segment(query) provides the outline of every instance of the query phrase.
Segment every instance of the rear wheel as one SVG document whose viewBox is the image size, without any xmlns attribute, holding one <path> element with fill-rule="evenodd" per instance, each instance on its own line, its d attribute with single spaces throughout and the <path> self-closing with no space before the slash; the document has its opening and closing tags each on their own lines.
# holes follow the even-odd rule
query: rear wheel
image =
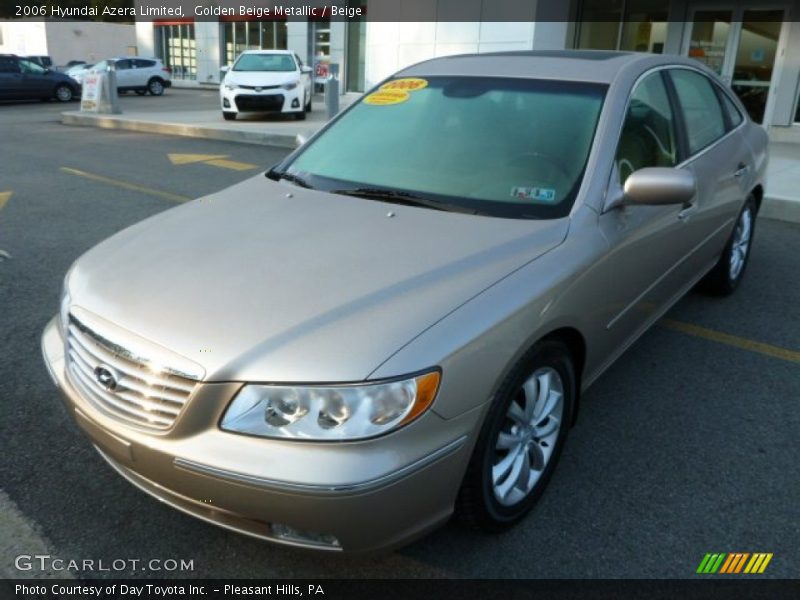
<svg viewBox="0 0 800 600">
<path fill-rule="evenodd" d="M 147 91 L 154 96 L 158 96 L 163 95 L 165 87 L 161 79 L 156 78 L 152 78 L 148 83 L 147 87 Z"/>
<path fill-rule="evenodd" d="M 712 295 L 724 296 L 732 294 L 740 283 L 744 275 L 749 259 L 755 225 L 757 210 L 755 199 L 750 195 L 740 212 L 733 231 L 718 262 L 700 283 L 699 289 Z"/>
<path fill-rule="evenodd" d="M 224 110 L 222 114 L 224 119 L 228 121 L 232 121 L 236 119 L 236 113 L 230 112 L 224 112 Z"/>
<path fill-rule="evenodd" d="M 57 100 L 61 102 L 68 102 L 72 100 L 74 96 L 74 92 L 71 86 L 65 84 L 61 84 L 56 87 L 54 91 L 54 95 Z"/>
<path fill-rule="evenodd" d="M 482 428 L 457 499 L 456 515 L 471 527 L 492 532 L 505 530 L 523 518 L 541 496 L 556 465 L 565 441 L 576 399 L 576 379 L 572 359 L 566 346 L 557 340 L 545 340 L 535 345 L 509 374 L 497 393 Z"/>
</svg>

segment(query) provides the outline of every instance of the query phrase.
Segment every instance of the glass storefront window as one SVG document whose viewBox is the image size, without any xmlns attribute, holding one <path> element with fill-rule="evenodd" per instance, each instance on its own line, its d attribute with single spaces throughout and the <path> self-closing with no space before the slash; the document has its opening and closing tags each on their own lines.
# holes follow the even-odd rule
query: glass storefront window
<svg viewBox="0 0 800 600">
<path fill-rule="evenodd" d="M 584 0 L 580 15 L 580 25 L 575 47 L 586 49 L 634 51 L 657 53 L 662 53 L 666 36 L 668 13 L 664 0 Z"/>
<path fill-rule="evenodd" d="M 223 64 L 232 65 L 238 55 L 248 49 L 287 49 L 287 27 L 285 21 L 237 21 L 235 22 L 225 22 L 221 24 L 222 36 L 222 48 Z"/>
<path fill-rule="evenodd" d="M 193 23 L 181 24 L 162 24 L 155 22 L 155 29 L 156 41 L 155 48 L 157 58 L 161 59 L 165 66 L 171 69 L 173 79 L 195 80 L 197 76 L 197 63 L 195 33 L 195 27 Z"/>
<path fill-rule="evenodd" d="M 688 55 L 703 63 L 718 74 L 722 74 L 727 43 L 730 34 L 732 15 L 731 11 L 696 11 L 691 33 Z"/>
</svg>

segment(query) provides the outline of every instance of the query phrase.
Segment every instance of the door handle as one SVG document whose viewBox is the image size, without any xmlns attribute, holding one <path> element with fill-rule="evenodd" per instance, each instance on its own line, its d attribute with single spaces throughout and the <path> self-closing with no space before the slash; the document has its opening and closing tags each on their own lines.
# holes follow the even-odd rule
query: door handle
<svg viewBox="0 0 800 600">
<path fill-rule="evenodd" d="M 749 167 L 744 163 L 739 163 L 737 166 L 736 170 L 734 172 L 734 177 L 738 178 L 742 176 L 748 171 Z"/>
</svg>

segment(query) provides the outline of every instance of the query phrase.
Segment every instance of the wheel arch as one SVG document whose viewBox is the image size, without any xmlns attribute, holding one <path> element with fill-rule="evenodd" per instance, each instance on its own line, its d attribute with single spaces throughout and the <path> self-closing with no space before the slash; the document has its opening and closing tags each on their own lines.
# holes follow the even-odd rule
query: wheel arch
<svg viewBox="0 0 800 600">
<path fill-rule="evenodd" d="M 580 395 L 582 376 L 586 360 L 587 350 L 586 340 L 582 333 L 576 328 L 567 326 L 556 329 L 539 338 L 535 343 L 545 340 L 552 340 L 559 341 L 566 345 L 574 362 L 576 382 L 575 397 L 575 405 L 572 417 L 571 425 L 575 424 L 579 410 L 580 400 Z"/>
</svg>

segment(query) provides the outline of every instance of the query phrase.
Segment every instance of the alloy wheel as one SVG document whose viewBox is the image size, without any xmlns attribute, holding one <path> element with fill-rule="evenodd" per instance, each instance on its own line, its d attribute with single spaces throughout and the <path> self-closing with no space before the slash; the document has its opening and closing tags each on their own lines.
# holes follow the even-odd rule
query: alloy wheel
<svg viewBox="0 0 800 600">
<path fill-rule="evenodd" d="M 505 421 L 498 435 L 495 446 L 495 457 L 491 471 L 492 487 L 496 501 L 505 506 L 512 506 L 525 499 L 539 480 L 553 453 L 561 426 L 564 407 L 564 387 L 560 374 L 552 367 L 543 367 L 538 369 L 526 380 L 510 403 L 505 417 Z"/>
<path fill-rule="evenodd" d="M 735 229 L 731 244 L 729 271 L 730 280 L 736 280 L 741 273 L 744 267 L 749 249 L 752 232 L 752 213 L 748 206 L 741 214 Z"/>
</svg>

